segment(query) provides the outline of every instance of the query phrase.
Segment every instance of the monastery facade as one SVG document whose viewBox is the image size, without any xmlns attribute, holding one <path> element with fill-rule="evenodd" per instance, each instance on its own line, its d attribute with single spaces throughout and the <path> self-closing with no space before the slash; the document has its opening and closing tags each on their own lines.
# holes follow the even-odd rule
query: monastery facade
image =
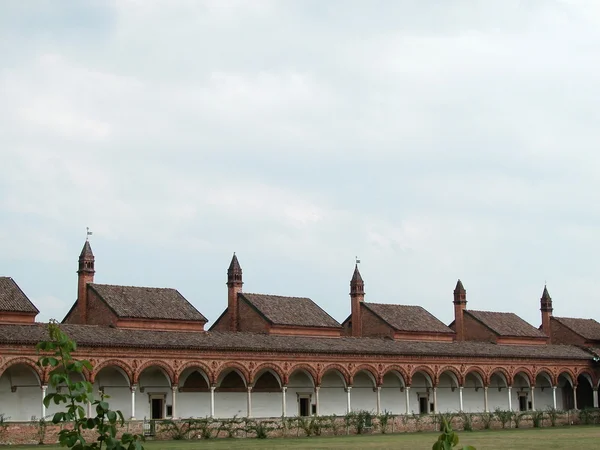
<svg viewBox="0 0 600 450">
<path fill-rule="evenodd" d="M 552 299 L 545 287 L 540 300 L 541 325 L 538 329 L 512 313 L 468 310 L 466 290 L 459 279 L 453 293 L 455 320 L 447 326 L 420 306 L 373 303 L 365 301 L 364 283 L 357 266 L 350 281 L 350 316 L 340 324 L 309 298 L 276 296 L 243 292 L 242 269 L 235 254 L 227 271 L 227 308 L 207 330 L 207 319 L 175 289 L 107 285 L 94 283 L 95 257 L 87 240 L 79 256 L 77 300 L 62 321 L 62 327 L 78 344 L 77 357 L 90 360 L 94 369 L 84 374 L 97 390 L 109 395 L 111 406 L 132 419 L 207 417 L 269 417 L 344 414 L 351 410 L 389 411 L 395 414 L 459 411 L 472 412 L 492 411 L 496 408 L 517 410 L 572 409 L 598 406 L 600 324 L 592 319 L 553 317 Z M 34 322 L 39 312 L 11 277 L 0 277 L 0 414 L 10 421 L 29 421 L 53 415 L 56 407 L 44 408 L 42 398 L 53 389 L 48 386 L 48 373 L 36 366 L 35 344 L 47 338 L 47 324 Z"/>
</svg>

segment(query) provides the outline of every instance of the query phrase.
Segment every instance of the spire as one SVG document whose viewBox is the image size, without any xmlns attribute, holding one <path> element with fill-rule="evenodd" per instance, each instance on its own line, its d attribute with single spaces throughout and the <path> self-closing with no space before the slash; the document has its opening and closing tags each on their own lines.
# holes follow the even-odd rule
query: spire
<svg viewBox="0 0 600 450">
<path fill-rule="evenodd" d="M 359 270 L 358 267 L 358 263 L 357 265 L 356 263 L 354 272 L 350 283 L 351 291 L 351 295 L 354 294 L 360 294 L 364 295 L 364 283 Z"/>
<path fill-rule="evenodd" d="M 542 296 L 540 300 L 541 310 L 543 311 L 547 311 L 552 312 L 553 308 L 552 307 L 552 300 L 547 289 L 546 285 L 545 284 Z"/>
<path fill-rule="evenodd" d="M 228 280 L 228 285 L 243 285 L 242 278 L 242 270 L 236 255 L 234 251 L 232 259 L 227 272 Z"/>
<path fill-rule="evenodd" d="M 454 303 L 466 303 L 466 291 L 460 279 L 458 279 L 454 292 Z"/>
<path fill-rule="evenodd" d="M 88 240 L 86 240 L 83 247 L 79 257 L 79 264 L 78 273 L 94 273 L 94 268 L 95 258 L 90 244 Z"/>
</svg>

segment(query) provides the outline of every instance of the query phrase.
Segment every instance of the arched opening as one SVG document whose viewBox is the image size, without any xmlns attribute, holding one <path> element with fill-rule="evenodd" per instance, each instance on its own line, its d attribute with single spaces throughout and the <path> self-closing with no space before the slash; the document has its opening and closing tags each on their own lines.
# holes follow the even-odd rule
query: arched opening
<svg viewBox="0 0 600 450">
<path fill-rule="evenodd" d="M 590 375 L 586 373 L 583 373 L 578 376 L 577 381 L 577 408 L 580 409 L 593 408 L 593 382 Z"/>
<path fill-rule="evenodd" d="M 36 420 L 41 417 L 42 409 L 42 393 L 40 379 L 37 373 L 29 364 L 17 363 L 10 366 L 4 371 L 0 377 L 0 412 L 6 421 L 23 421 Z"/>
<path fill-rule="evenodd" d="M 428 373 L 424 371 L 418 371 L 413 374 L 410 388 L 409 405 L 409 413 L 426 414 L 433 411 L 433 381 Z"/>
<path fill-rule="evenodd" d="M 319 396 L 319 415 L 344 415 L 347 411 L 347 401 L 346 384 L 345 379 L 342 373 L 336 369 L 330 369 L 324 373 L 321 379 L 321 384 Z"/>
<path fill-rule="evenodd" d="M 575 408 L 575 400 L 573 386 L 573 380 L 570 374 L 566 372 L 563 372 L 559 374 L 557 381 L 557 389 L 561 395 L 557 395 L 557 408 L 564 410 L 571 410 Z"/>
<path fill-rule="evenodd" d="M 252 413 L 254 417 L 279 417 L 283 414 L 282 403 L 281 382 L 278 375 L 273 371 L 269 369 L 265 369 L 258 374 L 255 378 L 254 385 L 252 389 Z"/>
<path fill-rule="evenodd" d="M 241 372 L 234 368 L 229 368 L 222 371 L 217 379 L 217 383 L 215 397 L 215 416 L 226 418 L 235 416 L 242 417 L 246 417 L 248 412 L 247 405 L 247 383 L 245 378 Z"/>
<path fill-rule="evenodd" d="M 353 376 L 353 385 L 351 393 L 352 407 L 353 410 L 377 411 L 377 391 L 376 389 L 377 385 L 375 378 L 371 372 L 366 370 L 360 370 Z"/>
<path fill-rule="evenodd" d="M 509 382 L 505 375 L 502 371 L 493 371 L 489 379 L 490 380 L 488 388 L 488 408 L 491 410 L 498 408 L 505 410 L 509 410 L 509 394 L 508 390 Z"/>
<path fill-rule="evenodd" d="M 316 406 L 315 383 L 311 374 L 307 371 L 303 369 L 295 369 L 290 375 L 288 379 L 287 400 L 287 416 L 310 416 L 314 410 L 316 413 Z"/>
<path fill-rule="evenodd" d="M 534 391 L 535 397 L 535 410 L 546 410 L 553 407 L 554 403 L 553 396 L 552 382 L 552 378 L 550 374 L 545 371 L 541 371 L 536 375 L 535 380 L 535 387 Z"/>
<path fill-rule="evenodd" d="M 406 386 L 404 378 L 398 370 L 390 370 L 384 374 L 382 381 L 381 392 L 381 411 L 389 411 L 394 414 L 404 414 L 406 410 L 405 388 Z"/>
<path fill-rule="evenodd" d="M 440 412 L 456 412 L 460 410 L 460 384 L 457 375 L 451 371 L 445 371 L 440 374 L 437 386 L 436 385 L 437 409 Z M 434 398 L 429 391 L 429 408 L 426 412 L 434 412 Z M 421 403 L 425 404 L 425 402 L 421 399 Z"/>
<path fill-rule="evenodd" d="M 484 411 L 485 407 L 484 381 L 480 373 L 476 371 L 471 371 L 466 374 L 464 379 L 463 398 L 463 410 L 467 412 L 480 412 Z"/>
<path fill-rule="evenodd" d="M 169 375 L 161 366 L 155 365 L 145 368 L 140 374 L 138 380 L 138 389 L 139 395 L 136 395 L 136 415 L 154 419 L 164 419 L 173 415 L 172 408 L 172 396 L 171 383 Z"/>
<path fill-rule="evenodd" d="M 96 375 L 94 381 L 94 391 L 96 396 L 99 391 L 110 396 L 110 401 L 111 409 L 121 410 L 125 418 L 131 415 L 130 382 L 128 375 L 121 367 L 114 365 L 107 365 L 99 370 Z M 138 401 L 141 407 L 142 403 L 139 399 L 136 403 L 136 408 Z"/>
<path fill-rule="evenodd" d="M 210 405 L 210 386 L 209 379 L 205 372 L 200 368 L 196 367 L 187 367 L 181 374 L 179 378 L 179 391 L 177 395 L 177 415 L 182 418 L 195 417 L 205 417 L 209 416 L 211 412 Z"/>
<path fill-rule="evenodd" d="M 46 409 L 46 418 L 50 419 L 55 413 L 60 411 L 64 411 L 66 406 L 64 403 L 57 405 L 52 401 Z M 55 388 L 49 385 L 47 389 L 47 394 L 59 392 L 57 393 L 67 393 L 67 387 L 66 383 L 62 383 Z M 82 373 L 72 372 L 68 374 L 70 380 L 74 383 L 81 382 L 86 380 Z M 61 365 L 55 369 L 59 372 L 64 371 L 63 367 Z M 80 404 L 81 407 L 82 405 L 87 412 L 87 404 Z M 93 393 L 97 399 L 97 391 Z M 75 395 L 77 392 L 74 392 Z"/>
<path fill-rule="evenodd" d="M 513 389 L 512 396 L 513 410 L 522 411 L 527 411 L 532 409 L 532 402 L 529 377 L 523 372 L 517 372 L 513 378 Z"/>
</svg>

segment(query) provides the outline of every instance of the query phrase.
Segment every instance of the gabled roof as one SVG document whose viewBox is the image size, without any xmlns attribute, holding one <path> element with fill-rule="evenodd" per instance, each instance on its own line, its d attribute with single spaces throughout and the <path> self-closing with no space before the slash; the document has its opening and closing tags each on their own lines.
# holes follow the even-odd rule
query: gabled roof
<svg viewBox="0 0 600 450">
<path fill-rule="evenodd" d="M 0 277 L 0 311 L 5 312 L 25 313 L 38 314 L 39 310 L 34 305 L 28 298 L 11 277 Z"/>
<path fill-rule="evenodd" d="M 600 340 L 600 323 L 593 319 L 572 318 L 554 317 L 553 315 L 552 319 L 557 321 L 570 329 L 584 338 L 588 340 Z"/>
<path fill-rule="evenodd" d="M 503 312 L 482 311 L 472 310 L 465 310 L 464 313 L 469 314 L 499 336 L 522 337 L 540 338 L 547 337 L 544 333 L 513 313 Z"/>
<path fill-rule="evenodd" d="M 175 289 L 110 285 L 90 283 L 88 285 L 109 307 L 119 318 L 151 319 L 160 320 L 178 320 L 207 322 L 206 318 Z"/>
<path fill-rule="evenodd" d="M 237 294 L 252 306 L 269 322 L 274 325 L 279 325 L 303 327 L 319 327 L 338 328 L 342 326 L 313 301 L 309 298 L 297 297 L 289 297 L 273 295 L 244 293 Z"/>
<path fill-rule="evenodd" d="M 384 304 L 363 302 L 362 305 L 368 309 L 397 331 L 429 333 L 453 333 L 455 332 L 422 307 L 410 305 Z"/>
</svg>

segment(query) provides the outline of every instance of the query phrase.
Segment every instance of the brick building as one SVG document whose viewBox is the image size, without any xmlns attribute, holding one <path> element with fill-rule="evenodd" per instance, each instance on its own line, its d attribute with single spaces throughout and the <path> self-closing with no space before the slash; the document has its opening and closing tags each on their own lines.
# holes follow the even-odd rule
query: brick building
<svg viewBox="0 0 600 450">
<path fill-rule="evenodd" d="M 537 328 L 512 313 L 468 310 L 466 290 L 459 279 L 452 297 L 456 319 L 447 326 L 420 306 L 373 303 L 365 301 L 364 283 L 357 265 L 350 281 L 350 316 L 340 324 L 310 299 L 243 292 L 242 268 L 235 254 L 227 271 L 227 301 L 225 310 L 207 331 L 207 319 L 175 289 L 107 285 L 94 283 L 95 259 L 90 244 L 86 241 L 79 257 L 77 299 L 63 320 L 63 328 L 78 344 L 77 356 L 91 360 L 94 369 L 84 375 L 95 387 L 111 396 L 111 405 L 132 418 L 231 416 L 273 417 L 318 414 L 344 414 L 349 410 L 391 411 L 396 414 L 454 411 L 489 411 L 497 407 L 516 410 L 556 408 L 565 409 L 598 406 L 600 323 L 590 319 L 552 317 L 552 299 L 545 287 L 540 300 L 541 326 Z M 38 310 L 10 277 L 0 278 L 0 413 L 11 420 L 29 420 L 54 413 L 42 406 L 42 398 L 48 391 L 48 374 L 36 366 L 35 344 L 46 337 L 46 324 L 34 322 Z"/>
</svg>

